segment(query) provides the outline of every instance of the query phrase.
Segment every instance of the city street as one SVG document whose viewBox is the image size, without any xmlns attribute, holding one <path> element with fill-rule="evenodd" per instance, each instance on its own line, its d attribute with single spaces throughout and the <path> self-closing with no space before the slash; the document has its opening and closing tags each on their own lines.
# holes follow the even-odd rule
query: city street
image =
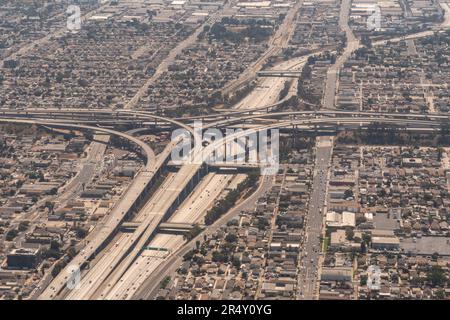
<svg viewBox="0 0 450 320">
<path fill-rule="evenodd" d="M 316 156 L 312 190 L 310 198 L 309 208 L 306 223 L 306 238 L 303 244 L 298 281 L 298 299 L 305 299 L 307 300 L 316 299 L 318 294 L 317 289 L 317 282 L 319 279 L 321 248 L 321 240 L 324 216 L 325 212 L 326 196 L 329 168 L 332 154 L 333 142 L 333 137 L 318 137 L 316 144 Z"/>
</svg>

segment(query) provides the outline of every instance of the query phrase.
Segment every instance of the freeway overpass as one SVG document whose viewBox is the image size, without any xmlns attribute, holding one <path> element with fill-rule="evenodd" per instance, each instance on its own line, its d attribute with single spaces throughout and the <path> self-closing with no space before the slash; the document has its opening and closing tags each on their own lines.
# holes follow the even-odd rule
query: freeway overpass
<svg viewBox="0 0 450 320">
<path fill-rule="evenodd" d="M 40 120 L 41 122 L 50 123 L 62 121 L 65 123 L 71 123 L 75 124 L 80 123 L 110 123 L 114 125 L 123 121 L 123 123 L 133 123 L 153 120 L 155 125 L 170 124 L 176 127 L 183 128 L 193 134 L 193 131 L 191 127 L 180 121 L 165 117 L 155 115 L 149 112 L 141 111 L 124 110 L 102 109 L 55 109 L 57 108 L 41 109 L 29 108 L 21 110 L 15 110 L 0 108 L 0 116 L 3 118 L 32 119 Z"/>
<path fill-rule="evenodd" d="M 47 123 L 61 122 L 74 124 L 81 123 L 85 121 L 95 121 L 91 119 L 101 119 L 117 123 L 116 120 L 145 121 L 153 119 L 156 125 L 169 124 L 186 130 L 192 134 L 194 134 L 192 127 L 180 121 L 164 117 L 154 115 L 148 112 L 140 111 L 118 110 L 100 110 L 66 109 L 62 110 L 56 109 L 28 109 L 16 111 L 8 109 L 0 109 L 0 115 L 5 118 L 28 119 L 35 119 Z M 308 116 L 324 116 L 335 117 L 339 116 L 366 117 L 378 117 L 398 119 L 445 120 L 450 120 L 450 115 L 443 113 L 422 114 L 406 113 L 390 113 L 336 110 L 298 111 L 293 111 L 273 112 L 261 114 L 256 114 L 242 115 L 251 112 L 251 110 L 244 111 L 235 111 L 227 113 L 220 113 L 197 118 L 203 119 L 210 118 L 227 118 L 220 120 L 214 121 L 204 126 L 204 129 L 215 127 L 224 127 L 231 124 L 259 118 L 266 118 L 279 119 L 285 117 Z M 270 109 L 279 106 L 284 100 L 269 106 L 263 107 Z M 195 118 L 187 118 L 188 121 Z M 141 130 L 141 127 L 135 130 Z"/>
<path fill-rule="evenodd" d="M 270 70 L 266 71 L 261 71 L 257 72 L 257 76 L 260 77 L 275 77 L 294 78 L 300 78 L 301 74 L 301 71 L 296 71 L 278 70 Z"/>
<path fill-rule="evenodd" d="M 360 112 L 344 111 L 336 110 L 320 110 L 316 111 L 292 111 L 278 112 L 263 114 L 256 114 L 226 119 L 210 123 L 204 126 L 205 129 L 216 127 L 220 128 L 223 127 L 238 123 L 244 123 L 248 120 L 269 118 L 271 119 L 281 119 L 284 117 L 292 118 L 298 116 L 304 116 L 315 117 L 319 116 L 323 117 L 327 116 L 336 118 L 328 118 L 331 119 L 337 119 L 338 116 L 351 117 L 355 120 L 361 117 L 385 119 L 396 119 L 400 121 L 405 120 L 422 120 L 445 121 L 450 120 L 450 115 L 448 114 L 437 113 L 429 114 L 416 114 L 408 113 L 409 114 L 396 113 Z M 278 121 L 280 120 L 273 120 Z"/>
</svg>

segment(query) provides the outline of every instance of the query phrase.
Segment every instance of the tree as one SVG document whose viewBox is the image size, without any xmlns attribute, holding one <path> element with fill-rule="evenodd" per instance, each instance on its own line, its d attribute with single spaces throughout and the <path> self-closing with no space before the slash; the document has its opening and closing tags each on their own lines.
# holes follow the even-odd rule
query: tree
<svg viewBox="0 0 450 320">
<path fill-rule="evenodd" d="M 86 87 L 90 84 L 89 83 L 86 79 L 79 78 L 78 81 L 78 85 L 82 87 Z"/>
<path fill-rule="evenodd" d="M 21 221 L 19 224 L 18 228 L 20 232 L 22 232 L 28 229 L 29 225 L 29 221 Z"/>
<path fill-rule="evenodd" d="M 58 241 L 52 240 L 50 244 L 50 249 L 58 251 L 60 250 L 60 243 Z"/>
<path fill-rule="evenodd" d="M 94 134 L 90 131 L 85 131 L 84 134 L 83 134 L 86 139 L 91 141 L 92 140 L 94 139 Z"/>
<path fill-rule="evenodd" d="M 356 225 L 357 225 L 367 222 L 367 218 L 363 216 L 360 216 L 356 218 Z"/>
<path fill-rule="evenodd" d="M 65 266 L 64 262 L 60 261 L 58 262 L 57 262 L 51 272 L 51 275 L 55 278 L 61 271 L 64 267 Z"/>
<path fill-rule="evenodd" d="M 346 228 L 345 232 L 347 240 L 351 240 L 349 241 L 353 240 L 354 236 L 354 232 L 352 228 Z"/>
<path fill-rule="evenodd" d="M 353 196 L 354 195 L 352 190 L 351 189 L 347 189 L 346 191 L 345 189 L 344 196 L 345 199 L 352 198 Z"/>
<path fill-rule="evenodd" d="M 361 275 L 360 281 L 360 285 L 363 286 L 365 286 L 367 284 L 368 276 L 366 275 Z"/>
<path fill-rule="evenodd" d="M 72 246 L 68 248 L 67 251 L 67 255 L 71 261 L 74 257 L 75 257 L 77 252 L 76 251 L 75 247 Z"/>
<path fill-rule="evenodd" d="M 259 217 L 258 220 L 258 224 L 257 226 L 259 230 L 265 230 L 269 225 L 269 223 L 267 219 L 263 217 Z"/>
<path fill-rule="evenodd" d="M 411 285 L 416 286 L 421 286 L 423 284 L 423 280 L 419 277 L 417 276 L 413 278 L 410 281 Z"/>
<path fill-rule="evenodd" d="M 365 233 L 364 233 L 362 237 L 362 240 L 367 244 L 365 245 L 369 245 L 371 241 L 371 236 L 369 234 Z"/>
<path fill-rule="evenodd" d="M 81 239 L 85 238 L 88 232 L 87 230 L 81 227 L 77 227 L 75 231 L 76 232 L 76 236 Z"/>
<path fill-rule="evenodd" d="M 215 262 L 221 262 L 223 263 L 228 262 L 229 258 L 225 253 L 217 251 L 213 251 L 212 256 L 212 261 Z"/>
<path fill-rule="evenodd" d="M 50 202 L 51 201 L 46 201 L 45 205 L 43 206 L 49 210 L 49 212 L 53 212 L 54 207 L 54 203 Z"/>
<path fill-rule="evenodd" d="M 170 282 L 171 278 L 170 276 L 166 276 L 161 283 L 160 287 L 162 288 L 160 289 L 165 289 Z"/>
<path fill-rule="evenodd" d="M 6 241 L 10 241 L 14 240 L 14 239 L 17 235 L 18 234 L 18 230 L 14 229 L 12 229 L 8 231 L 5 237 L 6 239 Z"/>
<path fill-rule="evenodd" d="M 225 241 L 227 241 L 229 243 L 235 243 L 237 240 L 237 236 L 235 234 L 231 233 L 230 233 L 225 237 Z"/>
<path fill-rule="evenodd" d="M 60 258 L 61 254 L 60 254 L 59 250 L 55 250 L 55 249 L 50 248 L 48 249 L 43 251 L 42 253 L 42 257 L 45 259 L 52 258 L 56 259 Z"/>
<path fill-rule="evenodd" d="M 241 262 L 239 258 L 237 257 L 233 257 L 232 263 L 234 267 L 239 268 L 240 268 L 241 264 Z"/>
<path fill-rule="evenodd" d="M 367 249 L 366 244 L 363 240 L 361 243 L 361 253 L 366 253 Z"/>
<path fill-rule="evenodd" d="M 436 290 L 434 294 L 437 299 L 443 300 L 447 297 L 446 296 L 445 290 L 441 289 L 437 290 Z"/>
<path fill-rule="evenodd" d="M 435 261 L 437 261 L 438 257 L 439 257 L 439 253 L 438 252 L 434 252 L 432 255 L 432 259 Z"/>
<path fill-rule="evenodd" d="M 429 281 L 432 285 L 433 286 L 438 286 L 440 287 L 444 285 L 447 280 L 447 278 L 444 271 L 441 267 L 437 266 L 433 266 L 429 272 L 427 274 L 427 281 Z"/>
<path fill-rule="evenodd" d="M 194 251 L 192 250 L 188 251 L 183 257 L 184 261 L 189 261 L 193 258 L 194 254 Z"/>
</svg>

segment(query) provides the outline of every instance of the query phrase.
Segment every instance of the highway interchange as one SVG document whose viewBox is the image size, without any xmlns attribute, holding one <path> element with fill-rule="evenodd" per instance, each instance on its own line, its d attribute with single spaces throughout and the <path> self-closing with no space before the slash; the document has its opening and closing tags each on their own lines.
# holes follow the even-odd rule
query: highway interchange
<svg viewBox="0 0 450 320">
<path fill-rule="evenodd" d="M 112 129 L 98 126 L 105 123 L 114 123 L 120 120 L 129 123 L 151 122 L 153 127 L 168 126 L 185 129 L 192 134 L 191 119 L 172 119 L 155 115 L 149 112 L 131 110 L 133 106 L 139 99 L 138 95 L 125 110 L 78 110 L 56 109 L 0 110 L 0 123 L 12 123 L 33 124 L 58 128 L 85 130 L 119 137 L 140 148 L 146 160 L 145 166 L 136 176 L 133 182 L 105 220 L 101 221 L 87 237 L 87 244 L 70 263 L 82 269 L 81 289 L 68 292 L 65 287 L 71 275 L 64 269 L 40 294 L 39 299 L 117 299 L 150 298 L 161 280 L 177 266 L 184 253 L 191 249 L 194 242 L 202 239 L 203 233 L 188 244 L 182 236 L 158 233 L 158 226 L 164 221 L 193 224 L 199 221 L 211 204 L 236 177 L 206 171 L 201 152 L 209 154 L 238 138 L 247 135 L 248 131 L 238 132 L 203 148 L 192 150 L 195 163 L 186 163 L 176 172 L 169 173 L 160 186 L 140 208 L 131 220 L 139 225 L 132 233 L 116 233 L 120 227 L 155 182 L 161 171 L 167 164 L 173 149 L 179 141 L 172 141 L 157 157 L 151 148 L 137 137 Z M 334 109 L 338 70 L 352 52 L 360 47 L 347 25 L 349 1 L 344 0 L 340 23 L 347 36 L 347 48 L 328 73 L 322 110 L 311 111 L 272 112 L 272 106 L 278 106 L 279 94 L 288 78 L 264 78 L 252 92 L 231 110 L 203 117 L 208 123 L 206 127 L 224 129 L 233 125 L 251 125 L 255 131 L 283 128 L 301 128 L 307 130 L 317 130 L 321 128 L 340 127 L 351 129 L 368 126 L 377 122 L 404 129 L 425 130 L 439 130 L 443 123 L 449 123 L 450 117 L 444 114 L 386 114 L 366 112 L 351 113 Z M 329 137 L 319 137 L 316 146 L 316 164 L 306 228 L 307 234 L 299 272 L 299 299 L 315 299 L 320 260 L 320 237 L 322 233 L 323 210 L 326 194 L 328 170 L 334 140 Z M 88 181 L 97 167 L 94 162 L 100 161 L 105 146 L 93 141 L 87 162 L 83 166 L 80 173 L 67 188 L 67 198 L 79 190 L 80 185 Z M 254 194 L 231 210 L 204 232 L 211 233 L 245 209 L 251 209 L 258 198 L 270 188 L 271 176 L 262 176 L 260 186 Z M 293 59 L 273 67 L 274 70 L 301 70 L 308 56 Z M 290 37 L 286 34 L 277 36 L 266 57 L 273 55 L 273 51 L 282 47 Z M 252 78 L 262 65 L 263 60 L 253 66 L 245 80 Z M 446 6 L 446 18 L 441 29 L 450 27 L 449 10 Z M 412 38 L 427 36 L 429 31 L 405 37 Z M 144 250 L 148 246 L 166 249 L 164 251 Z M 295 95 L 296 87 L 292 83 L 288 96 Z M 381 45 L 387 43 L 381 41 L 374 44 Z M 402 41 L 404 37 L 390 41 Z M 286 21 L 293 21 L 293 15 Z M 88 262 L 90 267 L 85 269 Z"/>
<path fill-rule="evenodd" d="M 96 263 L 82 278 L 81 289 L 70 292 L 66 298 L 80 299 L 93 298 L 119 298 L 130 299 L 139 288 L 135 284 L 144 283 L 146 279 L 143 275 L 149 275 L 166 257 L 155 257 L 146 252 L 142 253 L 142 249 L 155 233 L 158 225 L 186 187 L 203 166 L 196 164 L 186 164 L 175 174 L 169 175 L 161 186 L 136 216 L 136 221 L 142 222 L 133 234 L 125 234 L 107 250 Z M 108 238 L 118 227 L 127 213 L 155 174 L 165 163 L 163 158 L 168 157 L 172 144 L 157 158 L 156 163 L 147 162 L 146 169 L 139 173 L 132 185 L 110 215 L 109 220 L 99 224 L 89 236 L 88 245 L 71 263 L 81 266 L 99 252 Z M 356 125 L 385 122 L 395 126 L 402 122 L 404 126 L 421 128 L 440 127 L 443 115 L 434 117 L 412 116 L 395 115 L 366 117 L 365 113 L 360 117 L 317 117 L 311 118 L 309 113 L 304 119 L 292 118 L 292 113 L 286 112 L 284 121 L 256 126 L 256 130 L 264 130 L 295 125 L 317 128 L 325 124 Z M 304 282 L 299 284 L 305 287 L 302 297 L 307 298 L 313 297 L 316 269 L 319 241 L 321 215 L 318 211 L 323 198 L 324 180 L 316 177 L 314 183 L 318 187 L 314 188 L 308 227 L 308 239 L 315 239 L 306 245 L 306 250 L 310 255 L 311 266 L 308 267 L 308 260 L 303 261 L 304 271 Z M 131 141 L 146 151 L 150 160 L 154 152 L 137 138 L 112 130 L 78 124 L 51 121 L 16 119 L 1 119 L 2 122 L 10 122 L 44 124 L 52 126 L 85 129 L 115 134 Z M 61 272 L 43 293 L 40 299 L 53 299 L 63 291 L 68 277 L 67 273 Z M 154 237 L 155 244 L 169 245 L 174 251 L 181 247 L 184 241 L 180 237 L 158 238 Z M 330 157 L 329 146 L 317 147 L 317 168 L 325 168 Z M 205 148 L 206 152 L 210 152 L 224 144 L 247 133 L 243 131 L 210 145 Z M 257 119 L 262 115 L 253 115 L 248 117 Z M 69 116 L 73 119 L 73 113 L 68 112 Z M 183 218 L 176 221 L 188 221 Z"/>
</svg>

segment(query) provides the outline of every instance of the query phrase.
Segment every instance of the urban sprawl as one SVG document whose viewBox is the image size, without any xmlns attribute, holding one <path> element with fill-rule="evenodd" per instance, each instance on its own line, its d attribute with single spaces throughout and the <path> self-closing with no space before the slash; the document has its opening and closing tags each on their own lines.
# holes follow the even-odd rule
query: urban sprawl
<svg viewBox="0 0 450 320">
<path fill-rule="evenodd" d="M 450 299 L 450 0 L 78 0 L 24 1 L 0 0 L 0 299 L 147 300 L 345 300 Z M 201 143 L 182 156 L 197 159 L 199 153 L 215 156 L 226 153 L 231 162 L 173 161 L 173 153 L 182 142 L 172 134 L 177 128 L 192 136 L 196 122 L 202 121 Z M 266 133 L 267 145 L 277 145 L 277 167 L 270 175 L 263 168 L 267 161 L 250 161 L 248 132 Z M 222 139 L 212 138 L 218 130 Z"/>
</svg>

